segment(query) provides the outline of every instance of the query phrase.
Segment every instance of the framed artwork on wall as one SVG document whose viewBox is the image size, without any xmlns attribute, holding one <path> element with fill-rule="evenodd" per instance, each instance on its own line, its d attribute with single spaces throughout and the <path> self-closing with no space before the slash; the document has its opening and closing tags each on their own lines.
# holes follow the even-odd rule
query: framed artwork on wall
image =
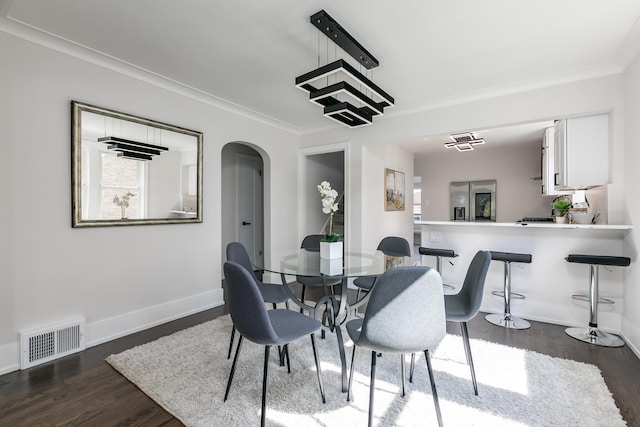
<svg viewBox="0 0 640 427">
<path fill-rule="evenodd" d="M 385 211 L 405 211 L 405 173 L 386 168 L 385 169 Z"/>
</svg>

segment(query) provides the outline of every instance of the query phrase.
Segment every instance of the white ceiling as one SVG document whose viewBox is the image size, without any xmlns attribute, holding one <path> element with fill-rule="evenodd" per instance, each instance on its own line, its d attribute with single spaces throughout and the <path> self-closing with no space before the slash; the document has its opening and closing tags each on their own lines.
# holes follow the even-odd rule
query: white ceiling
<svg viewBox="0 0 640 427">
<path fill-rule="evenodd" d="M 294 77 L 318 67 L 318 30 L 308 22 L 312 14 L 323 8 L 381 62 L 374 71 L 372 80 L 396 99 L 396 106 L 384 112 L 391 116 L 486 96 L 621 72 L 640 51 L 640 0 L 449 0 L 408 0 L 401 2 L 362 0 L 236 0 L 228 1 L 192 0 L 0 0 L 0 19 L 14 27 L 26 25 L 29 31 L 38 30 L 143 69 L 254 114 L 296 132 L 303 133 L 327 127 L 341 126 L 322 116 L 320 108 L 307 101 L 308 94 L 294 87 Z"/>
</svg>

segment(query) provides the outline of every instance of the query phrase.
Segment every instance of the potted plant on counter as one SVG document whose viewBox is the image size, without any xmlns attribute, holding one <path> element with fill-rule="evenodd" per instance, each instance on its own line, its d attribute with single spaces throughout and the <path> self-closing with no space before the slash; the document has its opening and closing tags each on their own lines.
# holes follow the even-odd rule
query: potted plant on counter
<svg viewBox="0 0 640 427">
<path fill-rule="evenodd" d="M 566 217 L 568 212 L 571 207 L 571 202 L 565 198 L 561 198 L 554 201 L 553 206 L 554 214 L 556 223 L 566 223 Z"/>
</svg>

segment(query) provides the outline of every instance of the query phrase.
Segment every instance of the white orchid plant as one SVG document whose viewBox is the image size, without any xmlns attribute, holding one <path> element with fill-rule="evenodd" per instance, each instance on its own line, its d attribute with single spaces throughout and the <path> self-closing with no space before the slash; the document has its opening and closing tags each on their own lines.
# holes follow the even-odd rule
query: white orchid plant
<svg viewBox="0 0 640 427">
<path fill-rule="evenodd" d="M 327 181 L 322 181 L 317 187 L 318 191 L 320 194 L 322 202 L 322 207 L 323 213 L 330 215 L 329 222 L 329 229 L 324 240 L 327 242 L 334 242 L 339 241 L 340 235 L 333 233 L 333 219 L 334 213 L 338 211 L 338 204 L 336 201 L 338 194 L 336 190 L 332 189 L 330 183 Z"/>
</svg>

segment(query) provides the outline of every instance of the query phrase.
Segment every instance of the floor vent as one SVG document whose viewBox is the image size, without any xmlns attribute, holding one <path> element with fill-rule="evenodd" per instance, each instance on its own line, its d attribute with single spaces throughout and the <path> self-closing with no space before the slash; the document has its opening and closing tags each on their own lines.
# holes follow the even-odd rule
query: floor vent
<svg viewBox="0 0 640 427">
<path fill-rule="evenodd" d="M 21 332 L 21 369 L 26 369 L 85 349 L 84 334 L 85 318 L 80 318 L 75 320 L 47 327 Z"/>
</svg>

